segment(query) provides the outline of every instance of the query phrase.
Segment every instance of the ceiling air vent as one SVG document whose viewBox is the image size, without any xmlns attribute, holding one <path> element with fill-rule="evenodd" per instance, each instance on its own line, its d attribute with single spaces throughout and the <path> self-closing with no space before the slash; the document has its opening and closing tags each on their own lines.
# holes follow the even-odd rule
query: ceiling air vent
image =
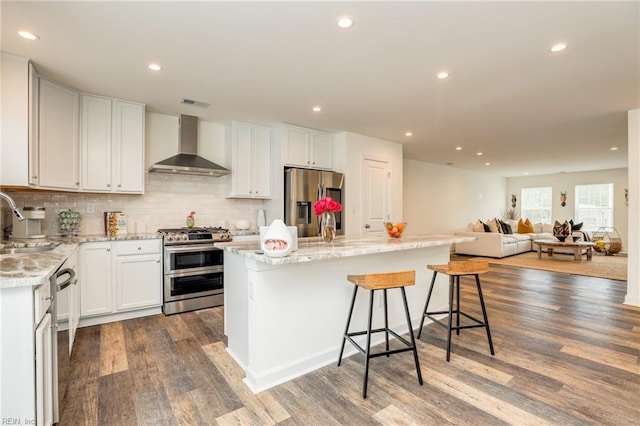
<svg viewBox="0 0 640 426">
<path fill-rule="evenodd" d="M 191 99 L 183 98 L 179 103 L 189 105 L 201 108 L 206 108 L 211 104 L 201 101 L 193 100 Z"/>
</svg>

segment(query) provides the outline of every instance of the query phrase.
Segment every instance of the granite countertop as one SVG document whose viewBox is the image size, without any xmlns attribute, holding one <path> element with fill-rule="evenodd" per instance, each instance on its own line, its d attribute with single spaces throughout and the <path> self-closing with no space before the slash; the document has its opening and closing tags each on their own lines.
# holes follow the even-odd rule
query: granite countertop
<svg viewBox="0 0 640 426">
<path fill-rule="evenodd" d="M 260 242 L 232 242 L 219 244 L 220 247 L 224 247 L 226 251 L 260 262 L 271 265 L 281 265 L 317 261 L 329 259 L 387 252 L 448 245 L 458 242 L 474 241 L 477 237 L 446 235 L 406 234 L 398 239 L 389 238 L 386 234 L 366 235 L 340 236 L 335 239 L 333 243 L 323 243 L 320 237 L 298 238 L 298 249 L 285 257 L 278 258 L 270 257 L 257 253 L 260 249 Z"/>
<path fill-rule="evenodd" d="M 9 240 L 0 242 L 0 248 L 13 248 L 56 245 L 53 250 L 39 252 L 8 254 L 0 254 L 0 289 L 27 286 L 37 286 L 43 284 L 77 248 L 79 244 L 89 242 L 153 239 L 162 238 L 156 233 L 150 234 L 127 234 L 111 237 L 104 235 L 82 235 L 70 237 L 53 236 L 44 240 Z"/>
</svg>

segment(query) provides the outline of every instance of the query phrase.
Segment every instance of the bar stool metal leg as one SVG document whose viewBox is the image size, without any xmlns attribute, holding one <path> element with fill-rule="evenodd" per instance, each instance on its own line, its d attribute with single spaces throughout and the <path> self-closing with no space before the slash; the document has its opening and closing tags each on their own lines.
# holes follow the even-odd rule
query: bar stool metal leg
<svg viewBox="0 0 640 426">
<path fill-rule="evenodd" d="M 456 311 L 455 309 L 456 315 L 456 334 L 459 335 L 460 333 L 460 277 L 458 274 L 456 277 L 455 291 L 456 293 Z"/>
<path fill-rule="evenodd" d="M 347 336 L 354 307 L 355 302 L 358 288 L 358 286 L 354 284 L 354 290 L 351 303 L 344 334 L 343 335 L 343 339 L 339 356 L 339 359 L 337 365 L 340 366 L 345 346 Z"/>
<path fill-rule="evenodd" d="M 477 274 L 475 276 L 477 288 L 482 310 L 484 322 L 487 334 L 487 336 L 491 354 L 494 355 L 494 350 L 490 330 L 489 324 L 482 292 L 479 277 Z"/>
<path fill-rule="evenodd" d="M 365 360 L 365 369 L 362 398 L 366 398 L 367 390 L 368 378 L 370 355 L 371 340 L 372 324 L 372 319 L 374 296 L 374 290 L 370 290 L 370 297 L 368 317 L 368 323 L 366 343 Z"/>
<path fill-rule="evenodd" d="M 431 283 L 429 289 L 427 298 L 420 323 L 420 325 L 417 337 L 419 340 L 420 338 L 424 323 L 424 320 L 428 311 L 427 311 L 430 301 L 436 278 L 437 272 L 435 271 L 434 270 Z"/>
<path fill-rule="evenodd" d="M 454 276 L 449 276 L 449 309 L 448 318 L 447 350 L 446 359 L 448 363 L 450 360 L 451 340 L 452 322 L 453 314 L 452 316 L 453 310 L 453 299 L 455 283 L 454 280 Z"/>
<path fill-rule="evenodd" d="M 388 317 L 387 296 L 387 289 L 383 289 L 384 301 L 384 315 L 385 337 L 385 341 L 386 345 L 385 348 L 388 353 L 389 349 L 389 334 Z M 385 356 L 390 357 L 390 353 Z"/>
<path fill-rule="evenodd" d="M 408 327 L 408 331 L 410 336 L 416 368 L 419 384 L 423 386 L 423 381 L 421 373 L 417 351 L 416 343 L 413 332 L 412 327 L 407 301 L 406 294 L 404 287 L 401 287 L 401 291 L 405 312 Z"/>
</svg>

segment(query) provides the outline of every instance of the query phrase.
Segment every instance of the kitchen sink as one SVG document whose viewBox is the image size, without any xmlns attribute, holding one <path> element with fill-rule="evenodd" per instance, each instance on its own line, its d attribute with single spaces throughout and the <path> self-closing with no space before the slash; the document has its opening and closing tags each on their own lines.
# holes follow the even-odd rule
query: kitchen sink
<svg viewBox="0 0 640 426">
<path fill-rule="evenodd" d="M 51 243 L 47 245 L 30 246 L 10 247 L 0 248 L 0 254 L 18 254 L 33 253 L 44 252 L 52 250 L 58 247 L 59 243 Z"/>
</svg>

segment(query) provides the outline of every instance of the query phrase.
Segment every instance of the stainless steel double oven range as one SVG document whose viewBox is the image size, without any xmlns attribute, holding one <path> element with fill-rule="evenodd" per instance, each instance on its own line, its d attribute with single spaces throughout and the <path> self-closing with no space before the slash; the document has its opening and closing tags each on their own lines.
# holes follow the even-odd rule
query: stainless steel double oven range
<svg viewBox="0 0 640 426">
<path fill-rule="evenodd" d="M 224 253 L 222 248 L 215 246 L 219 242 L 232 241 L 231 235 L 227 229 L 219 228 L 193 228 L 159 229 L 158 233 L 163 236 L 164 246 L 164 260 L 163 313 L 167 315 L 199 309 L 224 305 Z"/>
</svg>

